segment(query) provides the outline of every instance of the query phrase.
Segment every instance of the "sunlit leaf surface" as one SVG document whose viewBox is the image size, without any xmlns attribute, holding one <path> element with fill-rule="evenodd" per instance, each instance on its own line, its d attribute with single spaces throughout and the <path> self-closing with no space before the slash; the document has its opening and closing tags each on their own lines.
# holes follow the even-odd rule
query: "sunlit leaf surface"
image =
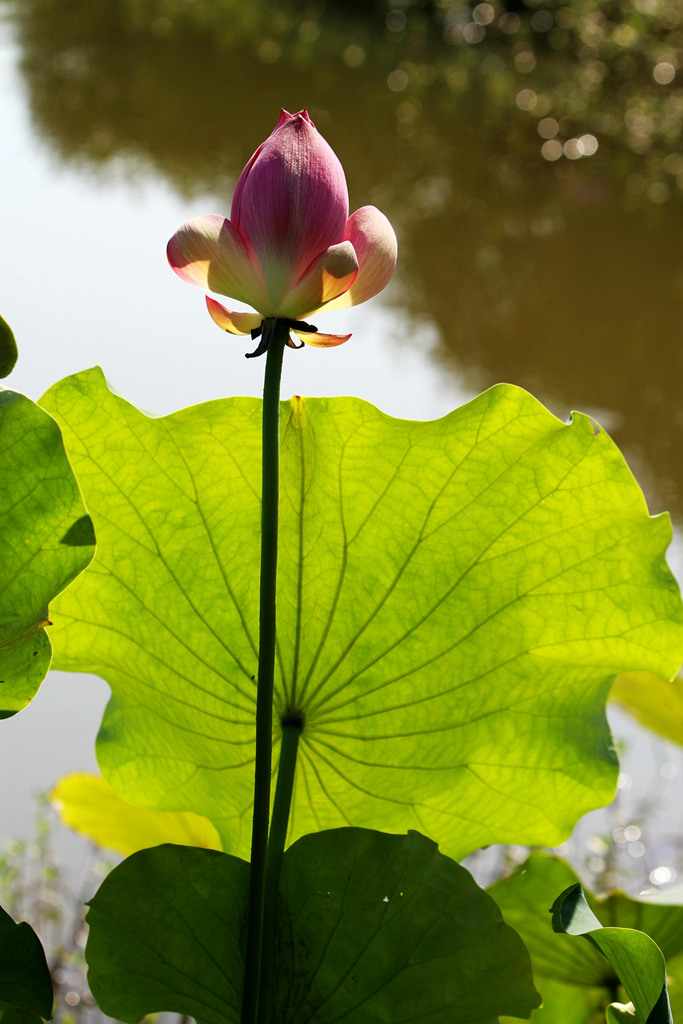
<svg viewBox="0 0 683 1024">
<path fill-rule="evenodd" d="M 493 1024 L 501 1011 L 527 1016 L 539 998 L 532 985 L 528 955 L 518 936 L 505 925 L 494 902 L 475 883 L 467 871 L 439 853 L 436 845 L 419 834 L 388 835 L 369 830 L 343 829 L 303 837 L 284 854 L 275 949 L 274 1019 L 284 1024 L 374 1024 L 379 1020 L 402 1024 Z M 113 871 L 91 902 L 87 955 L 91 988 L 104 1012 L 135 1023 L 145 1014 L 167 1009 L 194 1017 L 198 1024 L 239 1024 L 242 981 L 241 942 L 245 927 L 248 865 L 235 857 L 182 847 L 163 846 L 134 855 Z"/>
<path fill-rule="evenodd" d="M 276 697 L 278 711 L 296 710 L 304 719 L 290 836 L 342 824 L 419 830 L 435 837 L 452 857 L 490 842 L 556 843 L 584 811 L 609 801 L 614 788 L 616 763 L 603 713 L 612 674 L 630 668 L 673 674 L 683 649 L 680 595 L 662 557 L 671 535 L 668 518 L 649 519 L 641 493 L 612 441 L 584 415 L 563 425 L 524 391 L 503 384 L 438 422 L 393 420 L 359 399 L 294 399 L 282 405 L 281 526 Z M 102 769 L 115 790 L 130 800 L 167 810 L 194 810 L 215 822 L 227 851 L 247 852 L 253 767 L 260 509 L 260 401 L 230 398 L 152 420 L 109 392 L 99 371 L 90 371 L 53 387 L 43 403 L 58 418 L 98 535 L 98 560 L 54 608 L 56 663 L 63 669 L 97 672 L 114 691 L 100 733 L 98 755 Z"/>
<path fill-rule="evenodd" d="M 92 525 L 85 512 L 76 482 L 65 453 L 59 428 L 52 418 L 26 397 L 11 391 L 0 391 L 0 535 L 2 539 L 2 555 L 0 559 L 0 717 L 8 717 L 25 707 L 33 697 L 49 667 L 51 655 L 50 643 L 44 628 L 48 623 L 48 604 L 91 560 L 94 548 Z"/>
<path fill-rule="evenodd" d="M 512 876 L 494 885 L 488 890 L 501 909 L 505 919 L 522 937 L 531 955 L 535 981 L 543 999 L 543 1007 L 533 1012 L 532 1020 L 541 1024 L 590 1024 L 604 1017 L 605 1008 L 621 993 L 623 1003 L 628 1001 L 614 967 L 596 947 L 586 942 L 570 941 L 569 937 L 552 932 L 549 910 L 559 893 L 579 881 L 571 867 L 560 859 L 535 853 Z M 619 891 L 602 900 L 588 895 L 589 907 L 608 931 L 623 929 L 631 936 L 643 933 L 657 944 L 666 961 L 674 1019 L 683 1008 L 683 907 L 659 902 L 663 895 L 633 899 Z M 661 989 L 661 980 L 654 997 Z"/>
</svg>

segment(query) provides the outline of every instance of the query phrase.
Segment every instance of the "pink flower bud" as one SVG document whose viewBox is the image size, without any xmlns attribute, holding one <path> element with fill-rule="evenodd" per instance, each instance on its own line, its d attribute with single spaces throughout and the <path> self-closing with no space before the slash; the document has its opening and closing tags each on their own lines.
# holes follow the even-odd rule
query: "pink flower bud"
<svg viewBox="0 0 683 1024">
<path fill-rule="evenodd" d="M 389 281 L 396 263 L 396 238 L 387 218 L 373 207 L 364 207 L 349 218 L 347 188 L 343 168 L 328 143 L 320 136 L 305 110 L 293 115 L 283 110 L 276 128 L 253 155 L 240 175 L 233 199 L 230 220 L 214 215 L 199 217 L 183 225 L 168 243 L 168 257 L 171 267 L 182 278 L 205 289 L 248 303 L 258 314 L 233 313 L 214 300 L 208 299 L 209 312 L 222 329 L 238 334 L 248 333 L 264 318 L 308 319 L 325 308 L 338 308 L 364 301 L 381 290 Z M 340 343 L 350 337 L 296 332 L 304 342 L 324 347 Z"/>
</svg>

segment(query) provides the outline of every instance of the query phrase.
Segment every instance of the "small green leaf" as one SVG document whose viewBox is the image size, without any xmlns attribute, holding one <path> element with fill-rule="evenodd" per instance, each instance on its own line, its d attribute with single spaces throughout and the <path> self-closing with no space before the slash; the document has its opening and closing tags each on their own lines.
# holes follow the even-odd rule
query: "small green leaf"
<svg viewBox="0 0 683 1024">
<path fill-rule="evenodd" d="M 28 1024 L 38 1023 L 41 1018 L 50 1019 L 52 1011 L 53 993 L 50 973 L 42 946 L 35 932 L 26 922 L 17 923 L 0 907 L 0 1009 L 2 1022 L 24 1021 Z"/>
<path fill-rule="evenodd" d="M 501 1011 L 526 1017 L 539 1000 L 532 984 L 528 955 L 517 935 L 505 925 L 494 902 L 479 889 L 467 871 L 439 853 L 434 843 L 415 833 L 391 836 L 368 830 L 344 829 L 303 837 L 285 853 L 281 878 L 275 973 L 274 1019 L 283 1024 L 327 1024 L 332 1021 L 367 1024 L 381 1020 L 422 1024 L 492 1024 Z M 90 904 L 87 956 L 91 989 L 104 1013 L 135 1023 L 145 1014 L 164 1010 L 191 1015 L 200 1024 L 239 1024 L 242 975 L 241 945 L 246 913 L 248 865 L 232 856 L 184 847 L 164 846 L 134 854 L 110 874 Z"/>
<path fill-rule="evenodd" d="M 0 718 L 10 717 L 29 703 L 46 674 L 51 658 L 51 645 L 44 628 L 49 622 L 48 603 L 74 579 L 90 561 L 94 552 L 91 520 L 84 513 L 83 501 L 65 452 L 59 428 L 52 418 L 27 398 L 11 391 L 0 391 L 0 531 L 3 554 L 0 560 Z"/>
<path fill-rule="evenodd" d="M 618 998 L 621 981 L 614 960 L 608 961 L 594 942 L 570 943 L 560 934 L 550 931 L 548 910 L 559 890 L 576 891 L 577 879 L 570 866 L 560 859 L 535 853 L 513 875 L 491 887 L 489 891 L 500 907 L 506 920 L 522 937 L 531 955 L 535 979 L 543 998 L 543 1008 L 534 1012 L 533 1020 L 545 1024 L 588 1024 Z M 617 892 L 600 901 L 590 895 L 582 906 L 576 902 L 577 915 L 571 916 L 571 904 L 563 907 L 570 927 L 600 928 L 599 919 L 607 921 L 613 927 L 590 934 L 611 941 L 610 933 L 640 937 L 630 944 L 635 948 L 649 947 L 653 966 L 661 963 L 663 954 L 677 991 L 683 978 L 683 907 L 657 902 L 651 897 L 636 900 Z M 651 991 L 650 997 L 660 997 L 661 985 L 657 992 Z M 579 914 L 584 916 L 583 924 L 579 924 Z"/>
<path fill-rule="evenodd" d="M 552 923 L 554 931 L 584 937 L 596 946 L 612 966 L 641 1018 L 649 1024 L 673 1024 L 666 989 L 666 965 L 661 950 L 651 938 L 642 932 L 625 928 L 603 927 L 588 906 L 581 884 L 575 883 L 558 896 L 552 907 Z"/>
<path fill-rule="evenodd" d="M 15 339 L 12 330 L 4 319 L 0 315 L 0 379 L 6 377 L 10 374 L 16 363 L 18 357 L 18 353 Z"/>
<path fill-rule="evenodd" d="M 282 439 L 276 709 L 296 711 L 304 719 L 290 836 L 346 824 L 431 833 L 453 857 L 492 842 L 557 843 L 581 814 L 612 799 L 617 763 L 603 710 L 612 675 L 628 668 L 675 672 L 683 654 L 683 606 L 663 555 L 672 535 L 667 517 L 649 518 L 641 492 L 612 441 L 585 416 L 562 424 L 529 395 L 511 386 L 498 386 L 439 422 L 396 421 L 358 399 L 294 399 L 281 405 Z M 163 810 L 192 810 L 215 822 L 225 850 L 247 853 L 252 792 L 260 530 L 260 401 L 230 398 L 150 419 L 109 391 L 99 370 L 57 384 L 42 400 L 59 421 L 98 536 L 97 561 L 54 606 L 55 665 L 66 670 L 98 672 L 113 690 L 98 742 L 98 760 L 110 784 L 124 799 Z"/>
</svg>

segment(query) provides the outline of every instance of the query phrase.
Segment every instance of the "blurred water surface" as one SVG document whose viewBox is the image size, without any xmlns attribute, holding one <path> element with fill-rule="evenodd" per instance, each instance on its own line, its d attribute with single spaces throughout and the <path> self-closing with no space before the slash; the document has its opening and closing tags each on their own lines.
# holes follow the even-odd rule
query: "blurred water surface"
<svg viewBox="0 0 683 1024">
<path fill-rule="evenodd" d="M 396 335 L 395 346 L 422 345 L 443 374 L 469 393 L 504 379 L 529 388 L 562 416 L 575 406 L 597 413 L 630 455 L 656 508 L 670 507 L 679 520 L 683 514 L 683 421 L 678 394 L 682 368 L 683 222 L 683 93 L 678 80 L 683 4 L 646 1 L 490 4 L 382 2 L 364 4 L 239 2 L 219 0 L 2 0 L 20 49 L 20 90 L 39 149 L 75 182 L 100 183 L 98 206 L 118 218 L 116 187 L 144 193 L 145 210 L 171 191 L 180 211 L 227 210 L 232 186 L 248 156 L 273 127 L 280 106 L 308 109 L 343 161 L 354 207 L 371 201 L 386 211 L 400 234 L 401 256 L 396 284 L 384 301 L 382 332 Z M 70 287 L 68 265 L 105 257 L 97 252 L 70 254 L 68 237 L 55 233 L 40 237 L 41 249 L 56 244 L 51 263 L 64 291 Z M 132 249 L 152 239 L 143 217 L 126 242 L 121 224 L 98 247 L 125 246 L 116 284 L 123 303 Z M 177 327 L 165 331 L 170 359 L 187 343 Z"/>
<path fill-rule="evenodd" d="M 683 90 L 678 75 L 683 53 L 683 3 L 654 0 L 463 4 L 452 0 L 342 3 L 186 0 L 0 0 L 0 126 L 2 130 L 2 313 L 17 333 L 21 359 L 9 384 L 35 397 L 65 374 L 100 362 L 115 389 L 142 407 L 158 413 L 230 393 L 260 394 L 262 363 L 243 360 L 244 342 L 224 337 L 207 318 L 200 293 L 178 281 L 164 263 L 165 240 L 183 220 L 205 212 L 229 213 L 231 191 L 245 161 L 275 125 L 280 108 L 307 109 L 346 167 L 352 209 L 373 202 L 390 217 L 400 238 L 399 268 L 390 288 L 371 304 L 319 320 L 321 329 L 355 332 L 351 342 L 335 351 L 288 353 L 282 393 L 359 394 L 396 416 L 434 417 L 501 379 L 528 388 L 564 419 L 573 407 L 594 414 L 621 444 L 655 512 L 668 507 L 677 523 L 683 521 L 683 413 L 681 406 L 683 275 Z M 59 717 L 64 692 L 94 692 L 86 681 L 57 675 L 13 729 L 5 756 L 16 761 L 32 716 Z M 88 722 L 69 748 L 73 768 L 92 763 L 92 733 L 105 696 L 98 685 Z M 55 773 L 46 767 L 17 794 L 9 820 L 24 826 L 25 787 L 50 784 Z"/>
</svg>

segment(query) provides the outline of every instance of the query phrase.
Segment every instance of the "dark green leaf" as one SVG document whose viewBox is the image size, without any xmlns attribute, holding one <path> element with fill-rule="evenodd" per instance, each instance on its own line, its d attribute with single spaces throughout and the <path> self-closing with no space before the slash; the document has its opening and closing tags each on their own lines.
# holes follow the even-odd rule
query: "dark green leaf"
<svg viewBox="0 0 683 1024">
<path fill-rule="evenodd" d="M 275 1020 L 283 1024 L 370 1024 L 381 1020 L 399 1024 L 492 1024 L 501 1011 L 526 1016 L 539 1000 L 532 986 L 528 956 L 518 936 L 504 924 L 497 908 L 463 868 L 441 855 L 434 844 L 420 835 L 392 836 L 368 830 L 344 829 L 303 837 L 284 854 L 276 948 Z M 104 1012 L 134 1023 L 147 1013 L 165 1010 L 191 1015 L 201 1024 L 239 1024 L 242 980 L 241 942 L 245 921 L 248 865 L 228 855 L 184 847 L 162 846 L 135 854 L 110 874 L 91 903 L 87 955 L 91 988 Z"/>
<path fill-rule="evenodd" d="M 278 1018 L 283 1024 L 343 1022 L 362 1024 L 390 1021 L 394 1024 L 460 1024 L 495 1021 L 501 1012 L 527 1017 L 539 1000 L 532 984 L 528 955 L 517 935 L 504 924 L 496 904 L 482 892 L 466 870 L 439 852 L 436 844 L 414 831 L 402 836 L 357 829 L 340 829 L 303 837 L 286 852 L 280 889 L 289 911 L 292 933 L 283 935 L 278 970 Z"/>
<path fill-rule="evenodd" d="M 44 628 L 49 622 L 48 603 L 76 577 L 93 557 L 92 524 L 86 515 L 78 487 L 65 453 L 60 431 L 53 419 L 27 398 L 10 391 L 0 391 L 0 531 L 3 553 L 0 562 L 0 717 L 8 717 L 25 707 L 33 697 L 49 667 L 51 655 L 50 642 Z"/>
<path fill-rule="evenodd" d="M 107 877 L 90 904 L 88 919 L 90 931 L 87 947 L 90 987 L 102 1011 L 132 1024 L 150 1012 L 171 1011 L 194 1017 L 198 1024 L 239 1024 L 243 973 L 242 936 L 245 923 L 249 867 L 245 862 L 221 853 L 182 846 L 164 845 L 134 853 Z"/>
<path fill-rule="evenodd" d="M 93 528 L 92 521 L 88 515 L 84 515 L 74 523 L 73 523 L 61 539 L 60 543 L 71 546 L 80 547 L 94 546 L 96 542 Z"/>
<path fill-rule="evenodd" d="M 613 443 L 584 416 L 562 424 L 524 391 L 500 385 L 441 421 L 423 423 L 394 420 L 357 399 L 295 399 L 282 405 L 282 488 L 278 605 L 277 710 L 296 710 L 304 720 L 291 835 L 347 824 L 402 831 L 414 827 L 438 838 L 450 856 L 493 842 L 556 843 L 584 811 L 610 801 L 617 765 L 603 711 L 612 674 L 627 668 L 674 673 L 683 652 L 681 597 L 663 558 L 671 536 L 668 518 L 649 519 L 641 493 Z M 98 743 L 98 759 L 113 789 L 132 801 L 166 810 L 194 810 L 215 822 L 226 850 L 247 853 L 252 789 L 260 528 L 260 401 L 227 399 L 152 420 L 109 392 L 99 371 L 91 371 L 57 385 L 43 400 L 58 419 L 97 531 L 98 553 L 92 568 L 54 606 L 57 667 L 102 674 L 114 691 Z"/>
<path fill-rule="evenodd" d="M 16 363 L 18 355 L 16 343 L 12 330 L 4 319 L 0 315 L 0 379 L 6 377 L 10 374 Z"/>
<path fill-rule="evenodd" d="M 17 923 L 0 907 L 0 1009 L 3 1023 L 18 1020 L 30 1020 L 51 1017 L 53 996 L 51 978 L 42 946 L 34 931 L 26 922 Z"/>
<path fill-rule="evenodd" d="M 0 1002 L 0 1024 L 42 1024 L 43 1018 L 38 1014 L 30 1010 L 26 1010 L 21 1008 L 5 1006 Z"/>
</svg>

